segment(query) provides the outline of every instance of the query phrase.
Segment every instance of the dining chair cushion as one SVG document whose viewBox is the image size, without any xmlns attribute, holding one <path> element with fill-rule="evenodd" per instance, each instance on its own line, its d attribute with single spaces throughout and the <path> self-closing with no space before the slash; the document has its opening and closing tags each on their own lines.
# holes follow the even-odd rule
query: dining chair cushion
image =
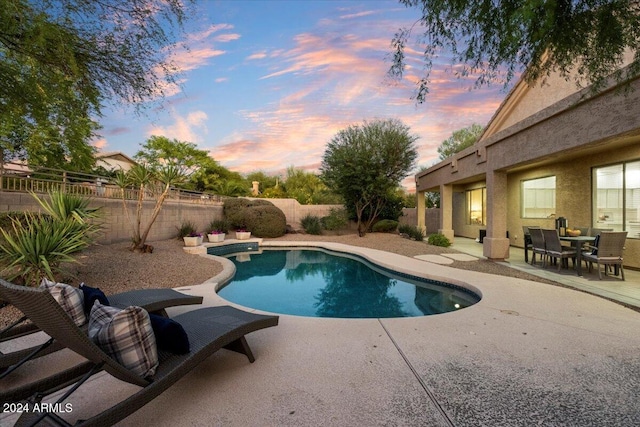
<svg viewBox="0 0 640 427">
<path fill-rule="evenodd" d="M 46 289 L 78 327 L 87 324 L 87 318 L 84 309 L 84 297 L 82 292 L 77 288 L 67 284 L 54 282 L 44 277 L 39 288 Z"/>
<path fill-rule="evenodd" d="M 591 252 L 592 255 L 597 255 L 598 253 L 598 249 L 597 247 L 599 242 L 600 236 L 600 234 L 599 234 L 595 237 L 592 247 L 593 245 L 593 248 Z"/>
<path fill-rule="evenodd" d="M 109 355 L 126 368 L 143 377 L 147 377 L 154 374 L 159 363 L 155 337 L 147 311 L 140 307 L 132 306 L 122 309 L 103 305 L 98 301 L 92 306 L 88 329 L 88 336 Z"/>
</svg>

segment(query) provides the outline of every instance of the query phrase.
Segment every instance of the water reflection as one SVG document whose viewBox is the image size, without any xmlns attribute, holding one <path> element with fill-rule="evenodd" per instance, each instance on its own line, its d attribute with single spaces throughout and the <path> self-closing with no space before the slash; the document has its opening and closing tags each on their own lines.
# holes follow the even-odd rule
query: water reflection
<svg viewBox="0 0 640 427">
<path fill-rule="evenodd" d="M 379 318 L 416 316 L 434 314 L 455 310 L 475 303 L 474 297 L 458 290 L 431 284 L 416 282 L 419 286 L 374 270 L 371 266 L 357 260 L 332 255 L 322 251 L 308 250 L 266 250 L 258 254 L 252 253 L 250 262 L 233 259 L 237 269 L 235 278 L 231 283 L 219 291 L 220 295 L 229 300 L 246 306 L 279 313 L 321 317 L 352 318 Z"/>
</svg>

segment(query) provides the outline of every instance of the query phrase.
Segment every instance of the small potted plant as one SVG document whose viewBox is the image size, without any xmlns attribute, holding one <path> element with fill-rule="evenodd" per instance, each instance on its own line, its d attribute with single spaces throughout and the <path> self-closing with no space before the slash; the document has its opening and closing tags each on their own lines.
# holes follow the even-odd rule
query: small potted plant
<svg viewBox="0 0 640 427">
<path fill-rule="evenodd" d="M 216 243 L 224 241 L 225 237 L 225 233 L 221 230 L 215 229 L 214 230 L 210 230 L 207 234 L 209 242 Z"/>
<path fill-rule="evenodd" d="M 241 240 L 245 240 L 250 238 L 251 236 L 251 232 L 246 230 L 245 228 L 238 228 L 236 231 L 236 239 Z"/>
<path fill-rule="evenodd" d="M 202 233 L 194 232 L 192 232 L 185 236 L 183 238 L 185 246 L 189 247 L 193 247 L 198 246 L 202 244 L 203 238 Z"/>
</svg>

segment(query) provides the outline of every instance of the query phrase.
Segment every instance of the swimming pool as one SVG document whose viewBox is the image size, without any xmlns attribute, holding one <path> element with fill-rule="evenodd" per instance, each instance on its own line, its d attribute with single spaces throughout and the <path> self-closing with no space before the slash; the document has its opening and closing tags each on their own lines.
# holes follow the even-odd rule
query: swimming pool
<svg viewBox="0 0 640 427">
<path fill-rule="evenodd" d="M 360 257 L 322 249 L 281 248 L 277 249 L 264 249 L 252 252 L 243 252 L 226 256 L 236 265 L 236 274 L 230 282 L 217 291 L 220 296 L 229 301 L 248 307 L 276 313 L 315 317 L 352 318 L 374 318 L 411 317 L 438 314 L 465 308 L 479 301 L 480 297 L 471 291 L 462 287 L 399 273 L 377 266 Z"/>
</svg>

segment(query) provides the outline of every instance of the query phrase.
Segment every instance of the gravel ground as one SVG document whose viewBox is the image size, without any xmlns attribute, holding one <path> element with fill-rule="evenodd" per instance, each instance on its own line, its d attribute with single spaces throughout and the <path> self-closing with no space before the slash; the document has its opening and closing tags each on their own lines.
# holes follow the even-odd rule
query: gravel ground
<svg viewBox="0 0 640 427">
<path fill-rule="evenodd" d="M 83 282 L 90 286 L 99 287 L 108 295 L 132 289 L 187 286 L 201 283 L 222 271 L 221 264 L 213 260 L 189 254 L 182 250 L 182 242 L 174 239 L 161 241 L 149 242 L 155 247 L 152 254 L 134 253 L 128 250 L 129 242 L 107 245 L 96 245 L 83 252 L 79 258 L 80 264 L 69 265 L 70 275 L 60 281 L 74 285 L 78 285 Z M 393 234 L 372 233 L 360 238 L 355 233 L 335 236 L 316 236 L 301 234 L 289 234 L 273 240 L 284 241 L 332 241 L 351 245 L 384 250 L 411 257 L 424 254 L 458 253 L 453 249 L 431 246 L 423 242 L 412 241 Z M 552 284 L 556 283 L 486 260 L 479 260 L 474 262 L 463 262 L 455 261 L 450 266 Z M 5 325 L 19 314 L 17 310 L 9 307 L 0 310 L 0 325 Z"/>
</svg>

